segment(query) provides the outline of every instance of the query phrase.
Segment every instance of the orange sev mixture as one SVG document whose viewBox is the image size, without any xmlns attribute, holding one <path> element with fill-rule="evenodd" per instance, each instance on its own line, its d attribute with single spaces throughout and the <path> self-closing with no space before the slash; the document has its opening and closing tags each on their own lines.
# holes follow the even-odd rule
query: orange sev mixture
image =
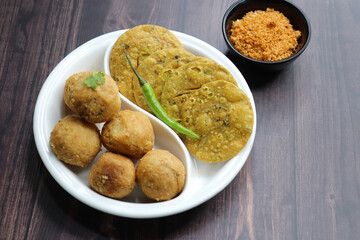
<svg viewBox="0 0 360 240">
<path fill-rule="evenodd" d="M 268 61 L 278 61 L 290 57 L 294 52 L 298 44 L 297 40 L 301 35 L 301 31 L 295 31 L 290 23 L 289 19 L 280 12 L 267 7 L 266 11 L 258 10 L 248 12 L 244 17 L 233 22 L 231 31 L 230 41 L 238 51 L 244 55 L 257 60 Z"/>
</svg>

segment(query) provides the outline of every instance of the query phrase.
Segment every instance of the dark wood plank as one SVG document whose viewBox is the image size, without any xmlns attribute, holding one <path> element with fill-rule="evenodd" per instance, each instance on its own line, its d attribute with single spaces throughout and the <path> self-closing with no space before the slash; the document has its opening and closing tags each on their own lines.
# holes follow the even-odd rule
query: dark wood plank
<svg viewBox="0 0 360 240">
<path fill-rule="evenodd" d="M 12 25 L 7 29 L 3 29 L 6 41 L 1 69 L 1 101 L 2 105 L 1 124 L 1 192 L 0 198 L 1 204 L 1 220 L 0 233 L 9 233 L 5 236 L 10 239 L 19 239 L 27 237 L 31 221 L 39 183 L 40 171 L 43 167 L 35 147 L 32 128 L 32 119 L 36 99 L 42 84 L 52 69 L 65 55 L 66 50 L 67 36 L 70 31 L 62 29 L 66 20 L 71 17 L 71 12 L 59 11 L 66 9 L 66 5 L 62 8 L 52 5 L 45 1 L 27 1 L 23 2 L 16 2 L 4 7 L 8 11 L 13 10 L 10 14 Z M 55 16 L 51 22 L 48 16 Z M 64 20 L 59 23 L 58 18 Z M 59 36 L 66 37 L 61 40 Z"/>
<path fill-rule="evenodd" d="M 308 238 L 321 239 L 356 239 L 359 232 L 360 221 L 359 208 L 360 203 L 359 180 L 359 168 L 356 163 L 359 159 L 359 128 L 354 120 L 360 119 L 359 108 L 359 89 L 358 78 L 351 76 L 357 72 L 356 68 L 359 64 L 358 50 L 350 50 L 348 46 L 354 46 L 354 37 L 359 39 L 359 34 L 354 33 L 352 29 L 358 25 L 359 17 L 353 13 L 353 9 L 359 3 L 341 2 L 333 1 L 326 6 L 326 11 L 321 11 L 325 6 L 319 3 L 307 5 L 309 12 L 314 19 L 312 26 L 314 30 L 313 41 L 309 48 L 310 53 L 305 60 L 309 62 L 308 69 L 302 67 L 295 73 L 301 81 L 295 81 L 294 86 L 297 101 L 294 106 L 296 113 L 296 151 L 295 155 L 296 163 L 296 176 L 298 236 L 302 240 Z M 354 63 L 349 63 L 350 58 Z"/>
</svg>

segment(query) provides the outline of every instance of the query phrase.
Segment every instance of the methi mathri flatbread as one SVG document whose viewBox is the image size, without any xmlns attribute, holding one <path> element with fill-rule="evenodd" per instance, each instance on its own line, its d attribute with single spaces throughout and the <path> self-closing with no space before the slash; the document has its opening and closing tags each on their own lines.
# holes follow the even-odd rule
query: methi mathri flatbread
<svg viewBox="0 0 360 240">
<path fill-rule="evenodd" d="M 110 71 L 113 78 L 117 83 L 120 93 L 133 102 L 136 102 L 133 93 L 132 79 L 134 74 L 123 52 L 123 45 L 125 44 L 129 45 L 127 53 L 131 62 L 135 68 L 148 56 L 158 50 L 169 48 L 183 48 L 182 44 L 172 32 L 162 27 L 154 25 L 140 25 L 128 30 L 119 37 L 115 43 L 111 52 L 110 59 Z"/>
<path fill-rule="evenodd" d="M 245 146 L 252 132 L 254 118 L 253 111 L 250 101 L 244 92 L 238 86 L 226 81 L 213 81 L 202 86 L 199 90 L 195 91 L 191 94 L 183 105 L 181 113 L 182 117 L 182 124 L 202 137 L 199 139 L 184 136 L 184 142 L 190 153 L 200 160 L 208 162 L 216 162 L 228 160 L 237 155 Z"/>
<path fill-rule="evenodd" d="M 160 100 L 161 104 L 170 117 L 176 120 L 180 120 L 180 112 L 182 107 L 182 103 L 187 99 L 189 93 L 199 88 L 205 84 L 209 82 L 220 80 L 227 81 L 237 85 L 236 81 L 230 72 L 226 68 L 214 61 L 208 58 L 202 57 L 198 57 L 197 59 L 177 69 L 171 73 L 164 85 Z"/>
<path fill-rule="evenodd" d="M 146 79 L 148 83 L 152 86 L 154 92 L 158 99 L 160 98 L 164 84 L 171 75 L 174 70 L 192 61 L 198 57 L 189 52 L 184 49 L 174 48 L 169 48 L 167 49 L 159 50 L 155 52 L 142 61 L 139 65 L 137 69 L 138 74 Z M 146 110 L 150 112 L 151 111 L 147 104 L 136 76 L 133 77 L 134 94 L 135 100 L 137 105 Z"/>
</svg>

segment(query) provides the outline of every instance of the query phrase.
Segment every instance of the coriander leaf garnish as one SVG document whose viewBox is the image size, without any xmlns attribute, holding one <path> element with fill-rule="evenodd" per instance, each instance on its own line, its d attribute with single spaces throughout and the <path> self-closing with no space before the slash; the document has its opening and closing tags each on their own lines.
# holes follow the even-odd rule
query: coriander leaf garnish
<svg viewBox="0 0 360 240">
<path fill-rule="evenodd" d="M 104 79 L 105 74 L 101 72 L 93 72 L 93 74 L 85 79 L 84 83 L 93 90 L 95 90 L 97 86 L 105 83 L 105 77 Z"/>
</svg>

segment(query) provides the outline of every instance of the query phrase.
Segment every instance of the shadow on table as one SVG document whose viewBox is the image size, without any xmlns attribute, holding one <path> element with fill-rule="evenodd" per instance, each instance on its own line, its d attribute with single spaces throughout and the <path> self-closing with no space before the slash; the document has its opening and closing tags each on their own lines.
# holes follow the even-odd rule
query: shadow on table
<svg viewBox="0 0 360 240">
<path fill-rule="evenodd" d="M 271 71 L 258 69 L 245 64 L 238 59 L 233 54 L 228 51 L 225 54 L 234 64 L 237 67 L 244 77 L 249 86 L 252 90 L 258 89 L 264 87 L 276 79 L 282 71 Z"/>
<path fill-rule="evenodd" d="M 74 236 L 80 235 L 82 239 L 88 236 L 93 238 L 94 234 L 101 238 L 108 239 L 144 239 L 145 236 L 148 239 L 162 239 L 164 234 L 171 234 L 172 231 L 178 234 L 189 232 L 189 225 L 198 219 L 196 216 L 204 214 L 205 207 L 201 206 L 179 214 L 167 217 L 151 219 L 134 219 L 115 216 L 101 212 L 86 205 L 74 198 L 58 185 L 48 172 L 44 168 L 44 173 L 41 180 L 43 187 L 41 196 L 39 200 L 39 206 L 43 215 L 43 219 L 47 219 L 52 225 L 48 231 L 50 232 L 53 227 L 56 231 L 65 232 L 69 235 Z M 41 224 L 46 224 L 49 228 L 49 222 Z"/>
<path fill-rule="evenodd" d="M 43 231 L 47 231 L 44 235 L 53 234 L 55 231 L 70 236 L 78 237 L 82 239 L 90 238 L 103 239 L 164 239 L 166 236 L 176 238 L 181 238 L 190 234 L 203 235 L 210 238 L 213 231 L 228 231 L 234 228 L 230 225 L 225 227 L 218 223 L 229 219 L 237 218 L 246 207 L 247 202 L 241 202 L 241 209 L 229 208 L 228 204 L 238 206 L 240 192 L 246 191 L 247 180 L 245 176 L 249 173 L 249 164 L 247 163 L 241 173 L 232 181 L 236 182 L 224 189 L 223 192 L 204 203 L 188 211 L 171 216 L 161 218 L 149 219 L 135 219 L 119 217 L 104 213 L 87 206 L 74 198 L 59 186 L 48 172 L 44 169 L 41 180 L 42 187 L 38 203 L 41 217 L 44 221 L 38 224 L 39 228 L 46 227 Z M 217 230 L 213 229 L 216 226 Z"/>
</svg>

